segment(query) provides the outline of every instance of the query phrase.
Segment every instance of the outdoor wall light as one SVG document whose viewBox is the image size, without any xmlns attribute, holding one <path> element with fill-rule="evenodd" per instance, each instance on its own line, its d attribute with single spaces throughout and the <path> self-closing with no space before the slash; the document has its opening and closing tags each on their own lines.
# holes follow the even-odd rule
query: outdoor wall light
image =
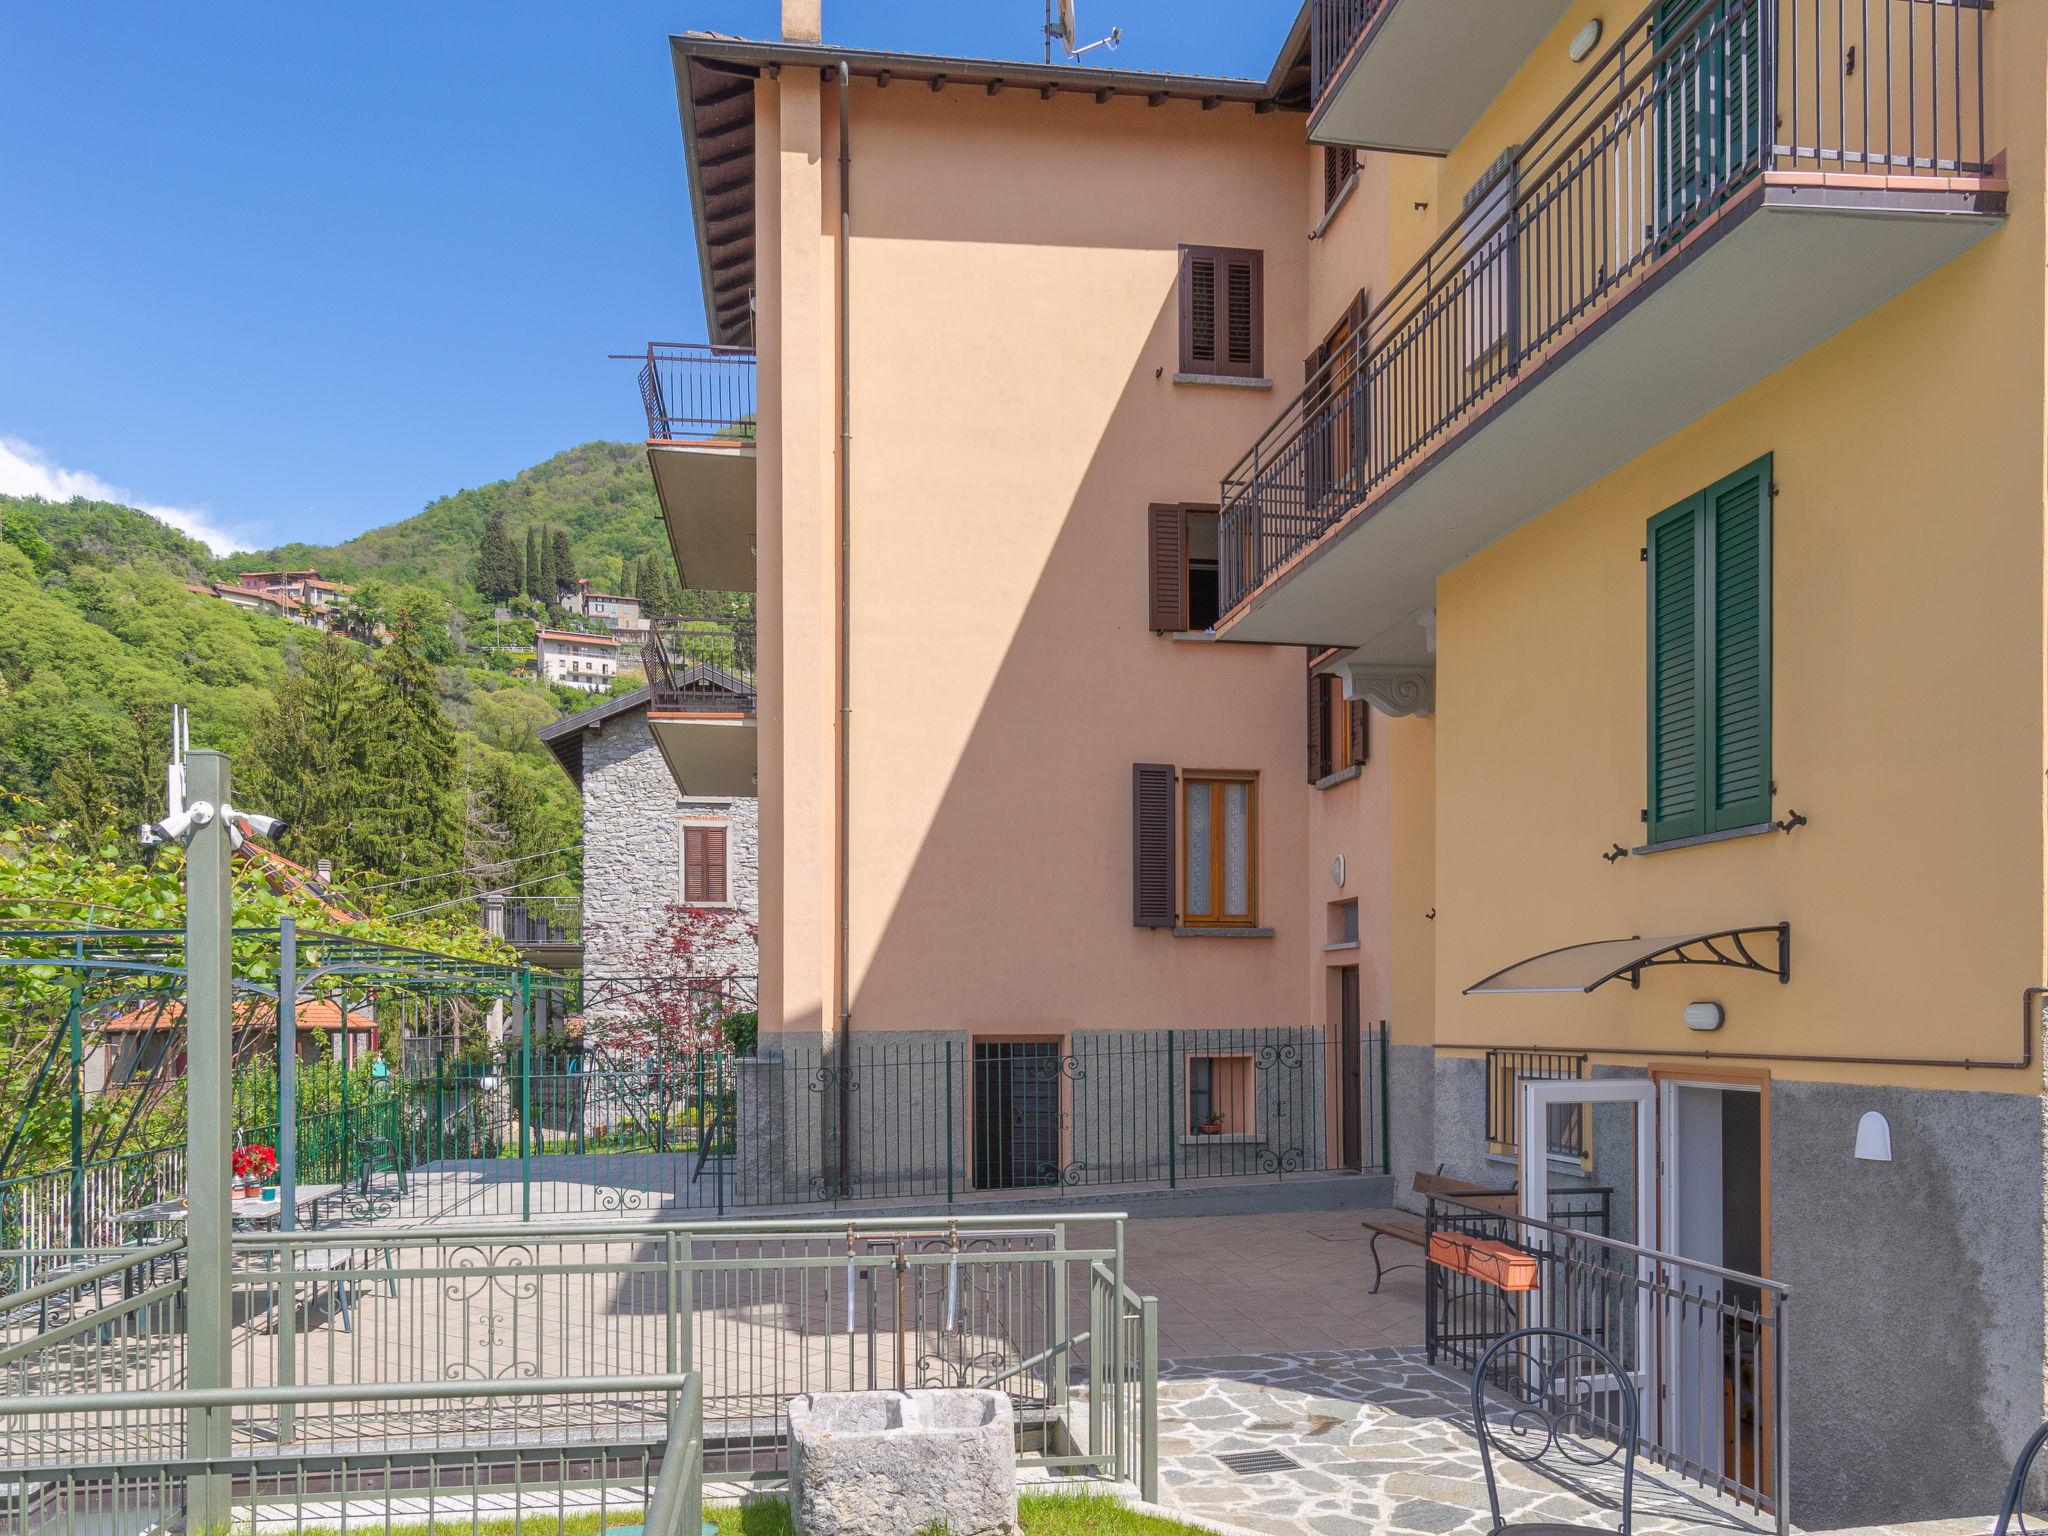
<svg viewBox="0 0 2048 1536">
<path fill-rule="evenodd" d="M 1588 21 L 1573 37 L 1568 46 L 1569 59 L 1574 63 L 1582 63 L 1598 43 L 1602 34 L 1602 22 L 1598 17 Z"/>
<path fill-rule="evenodd" d="M 1713 1001 L 1697 1001 L 1687 1004 L 1683 1013 L 1684 1024 L 1692 1031 L 1709 1032 L 1720 1029 L 1725 1020 L 1725 1014 L 1721 1004 Z"/>
<path fill-rule="evenodd" d="M 1859 1122 L 1855 1144 L 1855 1159 L 1890 1163 L 1893 1159 L 1889 1125 L 1885 1115 L 1875 1111 L 1864 1112 Z"/>
<path fill-rule="evenodd" d="M 1342 889 L 1345 883 L 1345 863 L 1343 855 L 1339 853 L 1333 858 L 1331 866 L 1331 876 L 1333 883 L 1337 888 Z"/>
</svg>

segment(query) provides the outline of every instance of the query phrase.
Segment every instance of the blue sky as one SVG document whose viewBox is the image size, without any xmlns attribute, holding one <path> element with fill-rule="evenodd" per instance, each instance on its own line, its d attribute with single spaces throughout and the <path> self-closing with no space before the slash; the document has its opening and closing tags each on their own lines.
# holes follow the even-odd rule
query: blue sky
<svg viewBox="0 0 2048 1536">
<path fill-rule="evenodd" d="M 704 334 L 666 35 L 692 27 L 766 38 L 780 30 L 776 0 L 377 0 L 352 6 L 254 0 L 94 0 L 94 4 L 0 4 L 0 492 L 104 495 L 149 507 L 224 546 L 331 540 L 409 515 L 434 497 L 509 474 L 579 441 L 635 436 L 637 407 L 630 368 L 605 354 Z M 1125 30 L 1116 67 L 1264 75 L 1295 11 L 1291 0 L 1081 0 L 1082 33 Z M 855 46 L 1031 59 L 1041 56 L 1042 0 L 824 0 L 826 40 Z"/>
</svg>

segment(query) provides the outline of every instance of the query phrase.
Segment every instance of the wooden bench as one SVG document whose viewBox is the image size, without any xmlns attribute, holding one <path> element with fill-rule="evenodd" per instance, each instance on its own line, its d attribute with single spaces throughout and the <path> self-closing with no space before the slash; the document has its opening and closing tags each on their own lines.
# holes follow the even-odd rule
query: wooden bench
<svg viewBox="0 0 2048 1536">
<path fill-rule="evenodd" d="M 1427 1231 L 1422 1218 L 1397 1210 L 1366 1216 L 1360 1225 L 1372 1233 L 1369 1245 L 1377 1273 L 1370 1294 L 1378 1294 L 1385 1273 L 1400 1269 L 1424 1267 L 1427 1256 L 1412 1263 L 1385 1265 L 1376 1246 L 1382 1236 L 1414 1245 L 1419 1251 L 1427 1247 Z M 1471 1203 L 1512 1212 L 1519 1207 L 1516 1189 L 1502 1190 L 1441 1174 L 1418 1171 L 1413 1177 L 1412 1190 L 1418 1197 L 1453 1196 Z"/>
</svg>

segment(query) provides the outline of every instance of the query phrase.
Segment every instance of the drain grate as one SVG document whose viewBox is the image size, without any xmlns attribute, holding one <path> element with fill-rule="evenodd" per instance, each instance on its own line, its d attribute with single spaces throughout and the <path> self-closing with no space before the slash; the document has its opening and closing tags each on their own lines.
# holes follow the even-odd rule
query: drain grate
<svg viewBox="0 0 2048 1536">
<path fill-rule="evenodd" d="M 1299 1469 L 1300 1463 L 1285 1453 L 1275 1450 L 1258 1451 L 1218 1454 L 1217 1458 L 1227 1469 L 1240 1476 L 1252 1476 L 1276 1473 Z"/>
</svg>

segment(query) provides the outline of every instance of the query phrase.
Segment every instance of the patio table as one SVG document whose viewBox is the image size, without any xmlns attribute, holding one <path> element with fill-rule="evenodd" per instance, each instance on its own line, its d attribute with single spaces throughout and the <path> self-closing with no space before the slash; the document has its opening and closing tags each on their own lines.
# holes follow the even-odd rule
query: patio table
<svg viewBox="0 0 2048 1536">
<path fill-rule="evenodd" d="M 161 1201 L 115 1214 L 114 1221 L 123 1227 L 183 1223 L 189 1215 L 185 1200 Z M 230 1213 L 232 1221 L 256 1225 L 268 1225 L 278 1222 L 283 1201 L 237 1197 L 230 1200 Z M 314 1217 L 312 1225 L 317 1226 L 317 1212 L 321 1203 L 340 1194 L 345 1186 L 338 1184 L 298 1185 L 296 1192 L 297 1211 Z"/>
</svg>

